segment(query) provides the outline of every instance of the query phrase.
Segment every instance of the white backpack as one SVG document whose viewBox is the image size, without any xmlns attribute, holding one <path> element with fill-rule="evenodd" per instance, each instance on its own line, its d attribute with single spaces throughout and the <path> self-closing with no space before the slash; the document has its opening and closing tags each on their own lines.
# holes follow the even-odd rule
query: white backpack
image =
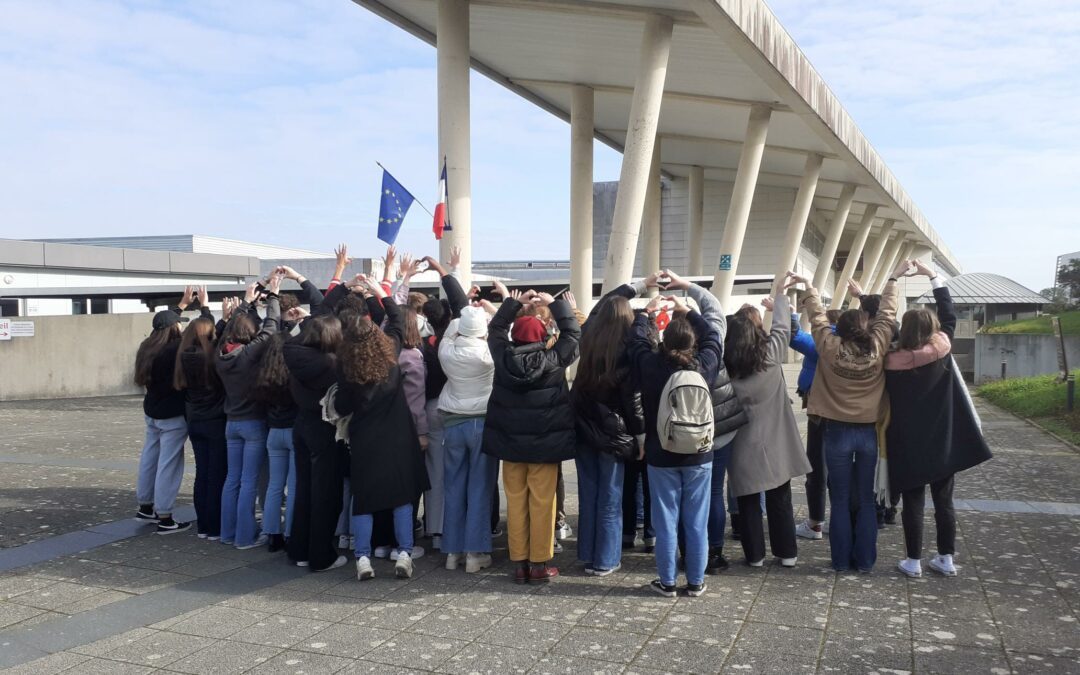
<svg viewBox="0 0 1080 675">
<path fill-rule="evenodd" d="M 714 434 L 714 414 L 710 389 L 703 376 L 694 370 L 677 370 L 670 376 L 662 391 L 657 419 L 657 430 L 661 446 L 666 451 L 681 454 L 697 454 L 710 451 Z"/>
</svg>

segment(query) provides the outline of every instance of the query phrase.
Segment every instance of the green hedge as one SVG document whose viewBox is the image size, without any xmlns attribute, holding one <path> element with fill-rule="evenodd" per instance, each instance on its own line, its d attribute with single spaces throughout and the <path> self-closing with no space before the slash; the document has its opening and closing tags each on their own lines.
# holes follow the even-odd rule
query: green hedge
<svg viewBox="0 0 1080 675">
<path fill-rule="evenodd" d="M 1050 315 L 1044 315 L 1036 318 L 987 324 L 980 331 L 985 333 L 1010 334 L 1053 334 Z M 1059 314 L 1063 332 L 1067 335 L 1080 335 L 1080 311 L 1072 311 Z"/>
</svg>

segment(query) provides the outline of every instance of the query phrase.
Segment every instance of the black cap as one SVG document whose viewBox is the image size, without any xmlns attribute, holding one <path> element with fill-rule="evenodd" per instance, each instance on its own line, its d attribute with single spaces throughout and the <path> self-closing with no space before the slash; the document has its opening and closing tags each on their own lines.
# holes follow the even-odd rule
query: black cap
<svg viewBox="0 0 1080 675">
<path fill-rule="evenodd" d="M 181 322 L 181 316 L 172 310 L 164 310 L 156 313 L 153 318 L 152 327 L 155 330 L 165 329 Z"/>
</svg>

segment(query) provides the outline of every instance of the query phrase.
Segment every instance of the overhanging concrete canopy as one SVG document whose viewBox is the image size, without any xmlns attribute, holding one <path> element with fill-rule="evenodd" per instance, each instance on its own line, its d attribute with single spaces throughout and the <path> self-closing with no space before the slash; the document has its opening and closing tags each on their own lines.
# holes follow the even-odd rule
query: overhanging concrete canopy
<svg viewBox="0 0 1080 675">
<path fill-rule="evenodd" d="M 796 188 L 809 152 L 825 157 L 813 208 L 830 214 L 845 183 L 856 184 L 854 218 L 866 204 L 879 204 L 877 218 L 897 221 L 893 233 L 901 232 L 934 252 L 936 258 L 958 273 L 961 266 L 763 0 L 615 0 L 600 2 L 581 0 L 471 0 L 470 5 L 470 45 L 473 68 L 562 119 L 569 121 L 572 85 L 586 85 L 594 90 L 596 137 L 621 152 L 626 135 L 644 22 L 651 13 L 671 16 L 675 25 L 658 131 L 662 140 L 661 161 L 668 176 L 688 176 L 691 165 L 704 167 L 707 179 L 730 180 L 734 177 L 751 104 L 768 104 L 773 110 L 758 184 Z M 436 0 L 353 0 L 360 5 L 427 42 L 435 43 L 437 8 Z"/>
</svg>

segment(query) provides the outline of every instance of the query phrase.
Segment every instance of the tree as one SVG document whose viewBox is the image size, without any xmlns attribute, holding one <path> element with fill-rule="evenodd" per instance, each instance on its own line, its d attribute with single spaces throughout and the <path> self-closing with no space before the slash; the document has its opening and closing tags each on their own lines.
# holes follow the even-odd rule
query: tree
<svg viewBox="0 0 1080 675">
<path fill-rule="evenodd" d="M 1049 314 L 1058 314 L 1065 311 L 1069 308 L 1069 298 L 1067 293 L 1063 287 L 1053 287 L 1051 288 L 1043 289 L 1039 294 L 1047 299 L 1047 303 L 1043 307 L 1043 311 Z"/>
</svg>

